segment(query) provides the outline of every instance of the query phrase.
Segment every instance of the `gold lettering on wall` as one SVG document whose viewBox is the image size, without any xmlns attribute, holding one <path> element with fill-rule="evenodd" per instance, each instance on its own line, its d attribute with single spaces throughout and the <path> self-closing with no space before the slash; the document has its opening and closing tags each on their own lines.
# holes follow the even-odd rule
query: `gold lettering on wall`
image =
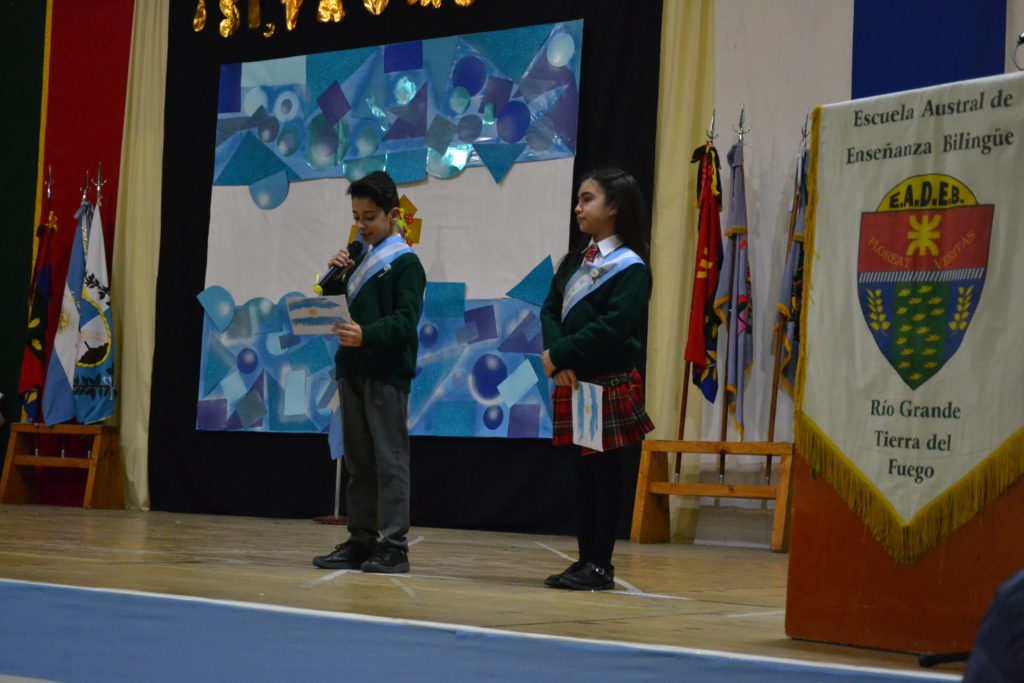
<svg viewBox="0 0 1024 683">
<path fill-rule="evenodd" d="M 261 24 L 260 5 L 259 0 L 248 0 L 248 29 L 258 29 Z"/>
<path fill-rule="evenodd" d="M 294 30 L 297 24 L 299 10 L 301 7 L 303 0 L 281 0 L 285 7 L 285 23 L 287 30 L 291 31 Z"/>
<path fill-rule="evenodd" d="M 221 36 L 226 38 L 236 33 L 240 25 L 240 15 L 237 6 L 237 0 L 219 0 L 219 7 L 224 18 L 219 25 L 219 32 Z"/>
<path fill-rule="evenodd" d="M 318 8 L 318 21 L 323 23 L 334 22 L 339 22 L 345 17 L 345 12 L 341 0 L 320 0 Z"/>
<path fill-rule="evenodd" d="M 193 20 L 193 28 L 195 32 L 202 31 L 205 27 L 207 15 L 206 11 L 205 0 L 198 0 L 198 2 Z"/>
</svg>

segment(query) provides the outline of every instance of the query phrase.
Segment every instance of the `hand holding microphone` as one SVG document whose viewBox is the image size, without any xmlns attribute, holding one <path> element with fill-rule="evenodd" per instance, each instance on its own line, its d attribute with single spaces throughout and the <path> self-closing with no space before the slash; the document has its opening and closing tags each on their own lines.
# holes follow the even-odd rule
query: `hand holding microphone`
<svg viewBox="0 0 1024 683">
<path fill-rule="evenodd" d="M 348 246 L 337 253 L 329 262 L 330 267 L 323 277 L 322 276 L 314 286 L 313 291 L 318 295 L 323 294 L 323 288 L 328 284 L 345 273 L 347 269 L 351 267 L 357 257 L 361 254 L 363 247 L 363 243 L 358 241 L 353 241 Z"/>
</svg>

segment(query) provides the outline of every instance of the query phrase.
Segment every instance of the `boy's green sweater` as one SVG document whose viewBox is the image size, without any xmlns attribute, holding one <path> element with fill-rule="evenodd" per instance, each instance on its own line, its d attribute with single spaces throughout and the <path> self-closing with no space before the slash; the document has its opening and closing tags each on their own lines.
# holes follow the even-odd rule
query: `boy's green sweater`
<svg viewBox="0 0 1024 683">
<path fill-rule="evenodd" d="M 390 267 L 367 280 L 355 299 L 349 302 L 351 318 L 362 328 L 362 345 L 358 347 L 340 347 L 335 357 L 337 378 L 374 378 L 388 383 L 407 393 L 415 373 L 418 344 L 417 328 L 420 317 L 426 281 L 425 273 L 417 256 L 413 253 L 405 253 L 391 262 Z M 334 294 L 343 293 L 351 275 L 367 256 L 365 252 L 357 258 L 354 267 L 338 282 L 325 286 L 325 293 Z"/>
</svg>

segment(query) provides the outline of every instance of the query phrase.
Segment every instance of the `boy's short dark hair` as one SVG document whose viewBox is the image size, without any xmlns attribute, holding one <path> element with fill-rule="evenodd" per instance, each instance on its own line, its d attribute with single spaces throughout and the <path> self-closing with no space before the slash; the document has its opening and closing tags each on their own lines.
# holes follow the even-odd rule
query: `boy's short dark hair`
<svg viewBox="0 0 1024 683">
<path fill-rule="evenodd" d="M 351 183 L 346 193 L 352 197 L 369 199 L 386 213 L 399 205 L 399 198 L 396 186 L 392 178 L 385 171 L 375 171 L 364 177 Z"/>
</svg>

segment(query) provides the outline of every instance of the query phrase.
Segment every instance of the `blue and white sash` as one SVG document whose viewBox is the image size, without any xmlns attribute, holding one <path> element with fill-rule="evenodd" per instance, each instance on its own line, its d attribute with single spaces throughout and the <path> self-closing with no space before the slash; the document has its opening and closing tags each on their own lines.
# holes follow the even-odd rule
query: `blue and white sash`
<svg viewBox="0 0 1024 683">
<path fill-rule="evenodd" d="M 381 242 L 369 253 L 352 273 L 347 283 L 346 294 L 349 303 L 355 300 L 364 285 L 374 276 L 390 269 L 391 263 L 404 254 L 413 251 L 398 234 L 390 236 Z"/>
<path fill-rule="evenodd" d="M 645 263 L 637 254 L 627 247 L 622 246 L 614 251 L 599 264 L 589 263 L 583 263 L 578 270 L 570 279 L 564 292 L 561 317 L 563 321 L 572 307 L 607 281 L 613 276 L 630 266 Z"/>
</svg>

